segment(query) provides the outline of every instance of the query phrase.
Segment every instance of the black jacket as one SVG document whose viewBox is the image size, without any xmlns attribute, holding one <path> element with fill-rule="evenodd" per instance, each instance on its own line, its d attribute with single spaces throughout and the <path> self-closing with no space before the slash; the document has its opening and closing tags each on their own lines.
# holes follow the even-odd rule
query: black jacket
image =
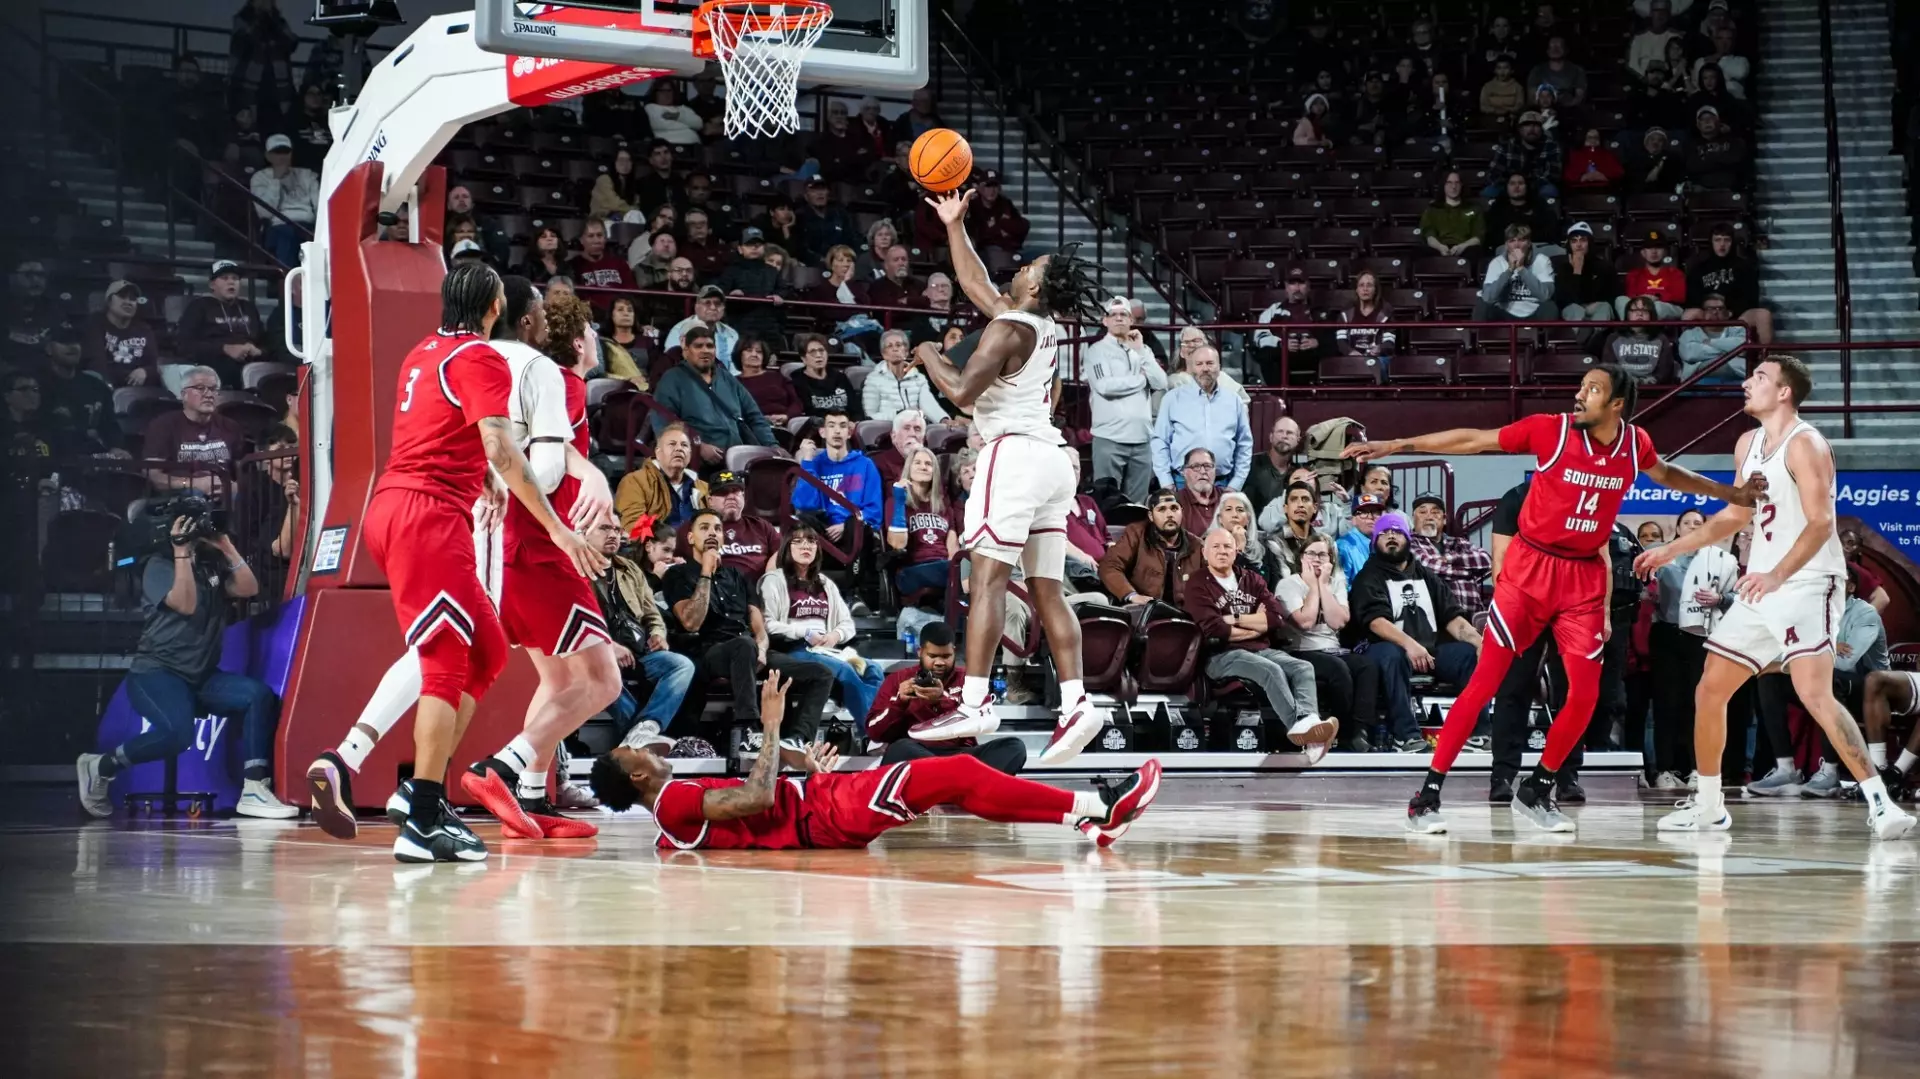
<svg viewBox="0 0 1920 1079">
<path fill-rule="evenodd" d="M 1409 554 L 1405 567 L 1396 567 L 1376 551 L 1350 585 L 1349 598 L 1352 615 L 1353 636 L 1357 639 L 1382 640 L 1370 627 L 1375 618 L 1384 618 L 1398 626 L 1401 631 L 1431 651 L 1446 635 L 1446 627 L 1455 619 L 1469 616 L 1456 602 L 1448 585 Z"/>
<path fill-rule="evenodd" d="M 1689 307 L 1700 307 L 1708 293 L 1718 293 L 1725 299 L 1731 314 L 1738 315 L 1758 305 L 1758 278 L 1753 264 L 1737 255 L 1722 257 L 1710 253 L 1690 264 L 1687 270 L 1687 302 Z"/>
<path fill-rule="evenodd" d="M 1621 294 L 1619 275 L 1608 261 L 1595 255 L 1590 248 L 1582 273 L 1575 273 L 1568 255 L 1555 256 L 1551 260 L 1555 275 L 1553 304 L 1563 307 L 1570 304 L 1611 303 Z"/>
</svg>

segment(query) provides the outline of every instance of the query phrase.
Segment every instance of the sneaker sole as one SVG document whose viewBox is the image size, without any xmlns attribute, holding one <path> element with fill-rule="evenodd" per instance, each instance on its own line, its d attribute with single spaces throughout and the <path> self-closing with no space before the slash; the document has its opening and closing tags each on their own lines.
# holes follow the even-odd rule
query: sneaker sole
<svg viewBox="0 0 1920 1079">
<path fill-rule="evenodd" d="M 357 837 L 357 820 L 352 809 L 342 801 L 342 785 L 332 763 L 323 759 L 313 763 L 306 772 L 313 818 L 325 834 L 336 839 L 351 840 Z"/>
<path fill-rule="evenodd" d="M 1729 831 L 1732 823 L 1730 814 L 1723 814 L 1719 819 L 1703 826 L 1691 823 L 1669 825 L 1665 819 L 1656 823 L 1656 831 L 1667 833 L 1699 833 Z"/>
<path fill-rule="evenodd" d="M 1415 834 L 1433 835 L 1446 834 L 1449 829 L 1445 819 L 1429 818 L 1422 820 L 1410 816 L 1405 819 L 1405 826 L 1408 831 Z"/>
<path fill-rule="evenodd" d="M 513 793 L 496 772 L 486 768 L 483 775 L 468 771 L 461 773 L 462 791 L 469 797 L 479 802 L 500 821 L 504 829 L 510 828 L 514 838 L 535 839 L 543 837 L 538 825 L 522 809 Z"/>
<path fill-rule="evenodd" d="M 1312 744 L 1324 744 L 1329 742 L 1337 735 L 1338 724 L 1331 720 L 1322 720 L 1301 734 L 1290 730 L 1287 736 L 1294 745 L 1303 748 Z"/>
<path fill-rule="evenodd" d="M 456 853 L 453 857 L 443 858 L 437 857 L 431 849 L 423 847 L 407 838 L 396 839 L 393 853 L 397 861 L 408 864 L 430 864 L 437 863 L 470 864 L 486 861 L 487 855 L 485 850 L 471 851 L 471 857 Z"/>
<path fill-rule="evenodd" d="M 1841 788 L 1837 783 L 1834 787 L 1822 789 L 1813 787 L 1809 784 L 1801 787 L 1799 792 L 1801 797 L 1817 799 L 1830 799 L 1840 796 Z"/>
<path fill-rule="evenodd" d="M 978 738 L 998 732 L 1000 722 L 998 716 L 991 714 L 971 720 L 943 723 L 937 719 L 910 727 L 909 736 L 919 741 L 950 741 L 965 738 Z"/>
<path fill-rule="evenodd" d="M 1112 811 L 1115 826 L 1129 824 L 1138 819 L 1155 800 L 1162 776 L 1162 768 L 1157 760 L 1149 760 L 1138 773 L 1142 781 L 1116 802 Z"/>
<path fill-rule="evenodd" d="M 1747 797 L 1790 797 L 1799 795 L 1804 785 L 1800 784 L 1783 784 L 1769 787 L 1755 785 L 1748 785 L 1743 788 Z"/>
<path fill-rule="evenodd" d="M 1053 738 L 1037 757 L 1040 763 L 1050 765 L 1065 763 L 1077 757 L 1099 734 L 1105 725 L 1105 717 L 1096 711 L 1090 709 L 1077 713 L 1076 720 L 1070 720 L 1066 726 L 1057 729 Z"/>
<path fill-rule="evenodd" d="M 540 827 L 543 839 L 581 839 L 598 837 L 598 827 L 587 822 L 565 817 L 540 814 L 529 814 L 529 817 Z"/>
<path fill-rule="evenodd" d="M 299 814 L 298 807 L 283 804 L 279 807 L 252 807 L 243 804 L 235 806 L 236 815 L 257 819 L 284 820 L 296 818 Z"/>
</svg>

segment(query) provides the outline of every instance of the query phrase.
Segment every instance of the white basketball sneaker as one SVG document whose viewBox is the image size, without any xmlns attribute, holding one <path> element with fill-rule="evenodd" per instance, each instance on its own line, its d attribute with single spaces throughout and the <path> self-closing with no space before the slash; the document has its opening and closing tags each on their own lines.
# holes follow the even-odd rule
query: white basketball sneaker
<svg viewBox="0 0 1920 1079">
<path fill-rule="evenodd" d="M 1094 707 L 1089 697 L 1084 694 L 1065 708 L 1048 744 L 1039 755 L 1040 763 L 1051 765 L 1073 760 L 1095 739 L 1105 724 L 1104 714 Z"/>
<path fill-rule="evenodd" d="M 909 731 L 910 737 L 920 741 L 948 741 L 965 738 L 978 738 L 997 732 L 1000 722 L 990 700 L 978 706 L 970 706 L 962 703 L 956 710 L 913 725 Z"/>
<path fill-rule="evenodd" d="M 1677 808 L 1660 819 L 1656 826 L 1659 832 L 1690 832 L 1723 831 L 1730 829 L 1732 820 L 1722 800 L 1715 799 L 1716 804 L 1710 810 L 1696 794 L 1676 803 Z"/>
<path fill-rule="evenodd" d="M 1894 804 L 1890 799 L 1882 797 L 1870 800 L 1869 811 L 1869 823 L 1876 840 L 1895 840 L 1908 836 L 1915 824 L 1915 818 Z"/>
</svg>

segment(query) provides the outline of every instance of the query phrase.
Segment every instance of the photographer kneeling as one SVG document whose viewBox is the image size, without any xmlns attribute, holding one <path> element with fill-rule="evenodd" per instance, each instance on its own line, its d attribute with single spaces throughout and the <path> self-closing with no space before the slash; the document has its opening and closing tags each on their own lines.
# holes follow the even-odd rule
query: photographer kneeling
<svg viewBox="0 0 1920 1079">
<path fill-rule="evenodd" d="M 206 713 L 242 718 L 247 756 L 243 789 L 236 811 L 245 816 L 282 819 L 298 816 L 298 809 L 278 801 L 268 785 L 271 750 L 281 707 L 276 694 L 259 679 L 218 670 L 230 599 L 257 595 L 259 581 L 214 520 L 213 505 L 203 496 L 189 492 L 153 508 L 154 524 L 171 519 L 165 543 L 145 560 L 141 580 L 146 622 L 125 683 L 130 703 L 147 722 L 149 729 L 105 754 L 82 754 L 77 763 L 81 805 L 92 817 L 105 818 L 112 814 L 108 783 L 119 771 L 142 763 L 176 756 L 193 744 L 196 716 Z"/>
</svg>

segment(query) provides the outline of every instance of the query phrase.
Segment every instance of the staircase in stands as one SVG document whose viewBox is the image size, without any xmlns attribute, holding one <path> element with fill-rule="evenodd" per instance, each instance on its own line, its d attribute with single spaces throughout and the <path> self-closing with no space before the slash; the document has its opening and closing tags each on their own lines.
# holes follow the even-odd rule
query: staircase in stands
<svg viewBox="0 0 1920 1079">
<path fill-rule="evenodd" d="M 937 64 L 935 88 L 941 115 L 968 139 L 978 168 L 997 167 L 1004 161 L 1003 190 L 1032 224 L 1025 250 L 1033 256 L 1051 251 L 1062 242 L 1082 244 L 1079 255 L 1092 261 L 1099 253 L 1104 291 L 1118 296 L 1127 292 L 1127 241 L 1123 230 L 1105 227 L 1104 246 L 1098 243 L 1102 229 L 1069 200 L 1031 152 L 1019 120 L 996 111 L 992 98 L 975 90 L 957 65 Z M 1136 274 L 1132 297 L 1144 303 L 1149 324 L 1164 325 L 1171 321 L 1170 308 L 1162 296 Z"/>
<path fill-rule="evenodd" d="M 123 195 L 121 227 L 135 253 L 157 258 L 176 257 L 183 263 L 172 271 L 186 283 L 189 296 L 206 292 L 208 271 L 217 253 L 214 243 L 201 237 L 193 224 L 182 220 L 174 225 L 172 251 L 169 250 L 167 209 L 144 190 L 132 185 L 119 187 L 114 170 L 92 152 L 81 148 L 71 139 L 57 135 L 48 151 L 49 178 L 60 181 L 88 217 L 111 222 L 116 212 L 116 191 Z M 274 302 L 263 293 L 261 303 L 263 317 L 273 309 Z M 179 309 L 163 312 L 170 323 L 178 318 Z M 160 312 L 149 312 L 147 318 L 159 317 Z M 184 299 L 174 302 L 183 308 Z"/>
<path fill-rule="evenodd" d="M 1831 231 L 1818 0 L 1777 0 L 1762 7 L 1757 171 L 1760 212 L 1771 247 L 1759 253 L 1763 297 L 1775 313 L 1779 342 L 1839 340 Z M 1920 340 L 1920 279 L 1915 278 L 1911 225 L 1902 188 L 1900 158 L 1892 152 L 1888 97 L 1894 78 L 1887 0 L 1834 0 L 1831 6 L 1836 112 L 1841 159 L 1853 341 Z M 1920 413 L 1856 414 L 1853 439 L 1840 439 L 1842 424 L 1838 415 L 1818 415 L 1815 424 L 1832 437 L 1842 467 L 1899 467 L 1920 460 Z M 1852 354 L 1854 404 L 1912 402 L 1912 352 L 1870 349 Z M 1805 353 L 1816 374 L 1815 404 L 1841 404 L 1839 353 Z"/>
</svg>

